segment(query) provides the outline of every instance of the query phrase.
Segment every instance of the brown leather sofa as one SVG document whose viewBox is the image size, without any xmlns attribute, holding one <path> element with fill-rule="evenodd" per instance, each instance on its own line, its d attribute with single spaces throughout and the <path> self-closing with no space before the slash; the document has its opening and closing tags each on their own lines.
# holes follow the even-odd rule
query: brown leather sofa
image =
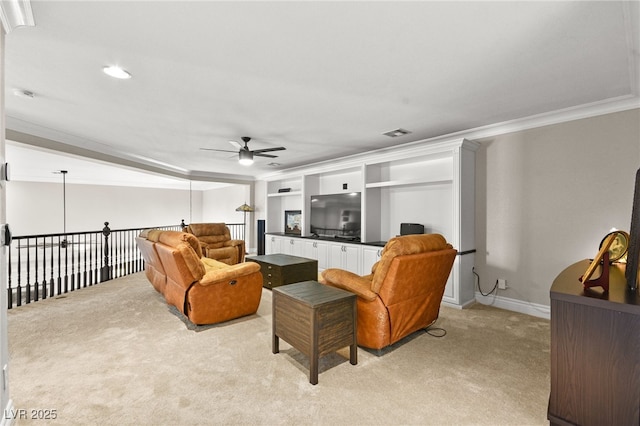
<svg viewBox="0 0 640 426">
<path fill-rule="evenodd" d="M 439 233 L 396 237 L 388 241 L 383 250 L 379 261 L 373 265 L 371 274 L 362 276 L 340 269 L 327 269 L 323 271 L 320 281 L 325 284 L 344 289 L 357 294 L 357 333 L 358 345 L 373 349 L 381 349 L 394 343 L 416 331 L 427 327 L 437 320 L 444 291 L 457 251 Z"/>
<path fill-rule="evenodd" d="M 135 239 L 145 261 L 145 274 L 155 289 L 164 296 L 168 304 L 173 305 L 194 324 L 213 324 L 252 314 L 257 311 L 262 296 L 262 277 L 259 264 L 252 262 L 230 265 L 202 256 L 201 245 L 194 235 L 177 231 L 145 230 Z"/>
<path fill-rule="evenodd" d="M 193 223 L 183 228 L 183 231 L 192 234 L 197 237 L 201 245 L 202 251 L 204 256 L 231 265 L 243 262 L 245 255 L 245 242 L 242 240 L 237 240 L 231 239 L 230 231 L 225 223 Z"/>
</svg>

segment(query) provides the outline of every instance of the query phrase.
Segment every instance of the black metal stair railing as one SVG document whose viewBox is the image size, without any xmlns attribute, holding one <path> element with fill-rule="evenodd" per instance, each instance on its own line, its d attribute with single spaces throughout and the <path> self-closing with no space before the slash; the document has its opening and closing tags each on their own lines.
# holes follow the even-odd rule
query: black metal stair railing
<svg viewBox="0 0 640 426">
<path fill-rule="evenodd" d="M 162 226 L 111 230 L 105 221 L 103 230 L 97 231 L 18 236 L 12 238 L 8 259 L 8 280 L 7 284 L 8 300 L 8 309 L 57 296 L 144 270 L 144 261 L 135 241 L 136 236 L 144 229 L 181 230 L 185 224 Z M 231 232 L 232 239 L 241 239 L 244 234 L 244 224 L 227 224 Z"/>
</svg>

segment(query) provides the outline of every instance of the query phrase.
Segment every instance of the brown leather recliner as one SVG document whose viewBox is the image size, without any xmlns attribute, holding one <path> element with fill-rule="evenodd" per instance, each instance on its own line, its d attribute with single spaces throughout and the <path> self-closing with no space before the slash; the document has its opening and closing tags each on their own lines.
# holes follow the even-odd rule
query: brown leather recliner
<svg viewBox="0 0 640 426">
<path fill-rule="evenodd" d="M 223 223 L 192 223 L 184 228 L 183 231 L 194 235 L 200 242 L 202 250 L 204 256 L 231 265 L 244 262 L 245 254 L 245 242 L 242 240 L 237 240 L 231 239 L 230 229 Z"/>
<path fill-rule="evenodd" d="M 253 314 L 257 311 L 262 295 L 262 277 L 259 264 L 252 262 L 230 265 L 202 256 L 200 244 L 194 235 L 176 231 L 147 230 L 135 239 L 145 261 L 145 274 L 156 290 L 163 294 L 168 304 L 173 305 L 194 324 L 213 324 Z"/>
<path fill-rule="evenodd" d="M 373 265 L 371 274 L 362 276 L 343 270 L 334 268 L 323 270 L 320 282 L 344 289 L 357 294 L 357 333 L 358 345 L 373 349 L 381 349 L 394 343 L 414 332 L 429 326 L 438 318 L 440 306 L 444 291 L 457 252 L 439 233 L 396 237 L 388 241 L 383 250 L 380 260 Z"/>
</svg>

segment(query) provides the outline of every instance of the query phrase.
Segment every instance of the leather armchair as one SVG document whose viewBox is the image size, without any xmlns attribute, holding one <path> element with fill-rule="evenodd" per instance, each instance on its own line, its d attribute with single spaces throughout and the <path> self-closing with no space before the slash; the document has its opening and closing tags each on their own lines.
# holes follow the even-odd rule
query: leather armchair
<svg viewBox="0 0 640 426">
<path fill-rule="evenodd" d="M 242 240 L 235 240 L 231 239 L 230 231 L 225 223 L 192 223 L 184 228 L 183 231 L 194 235 L 200 242 L 202 251 L 204 256 L 231 265 L 244 262 L 245 254 L 245 242 Z"/>
<path fill-rule="evenodd" d="M 447 280 L 451 271 L 457 251 L 439 233 L 396 237 L 388 241 L 384 248 L 380 259 L 372 268 L 371 274 L 362 276 L 336 268 L 327 269 L 322 272 L 320 282 L 352 292 L 357 295 L 357 333 L 358 345 L 373 349 L 381 349 L 394 343 L 416 331 L 427 327 L 436 321 Z"/>
</svg>

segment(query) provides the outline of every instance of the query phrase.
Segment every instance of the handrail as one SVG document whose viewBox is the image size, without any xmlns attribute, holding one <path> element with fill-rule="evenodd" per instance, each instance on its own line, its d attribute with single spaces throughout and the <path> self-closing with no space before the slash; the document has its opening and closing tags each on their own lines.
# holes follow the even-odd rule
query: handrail
<svg viewBox="0 0 640 426">
<path fill-rule="evenodd" d="M 7 285 L 8 309 L 53 297 L 101 283 L 116 278 L 142 271 L 144 267 L 144 261 L 134 239 L 144 229 L 181 230 L 185 224 L 129 228 L 112 230 L 108 227 L 109 223 L 105 221 L 103 229 L 92 231 L 26 235 L 12 237 L 8 259 L 8 280 Z M 244 234 L 244 224 L 228 224 L 233 239 L 241 239 Z"/>
</svg>

